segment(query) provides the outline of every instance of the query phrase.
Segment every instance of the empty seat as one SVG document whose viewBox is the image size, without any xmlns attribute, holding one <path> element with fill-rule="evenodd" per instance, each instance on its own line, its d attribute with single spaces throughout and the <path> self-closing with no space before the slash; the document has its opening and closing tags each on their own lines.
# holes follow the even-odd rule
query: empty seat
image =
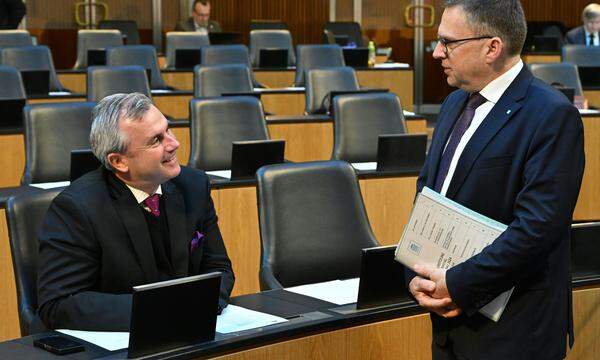
<svg viewBox="0 0 600 360">
<path fill-rule="evenodd" d="M 297 57 L 295 80 L 295 86 L 305 86 L 305 71 L 313 68 L 332 67 L 340 67 L 345 66 L 342 49 L 337 45 L 298 45 L 296 53 Z"/>
<path fill-rule="evenodd" d="M 145 69 L 140 66 L 134 65 L 129 66 L 97 66 L 88 67 L 87 72 L 87 100 L 97 102 L 107 96 L 118 93 L 126 93 L 139 92 L 151 98 L 151 93 Z"/>
<path fill-rule="evenodd" d="M 361 264 L 361 249 L 379 245 L 371 230 L 354 170 L 348 163 L 339 161 L 294 163 L 266 166 L 259 169 L 257 173 L 257 190 L 261 244 L 260 285 L 262 290 L 273 289 L 355 277 L 359 276 Z"/>
<path fill-rule="evenodd" d="M 231 168 L 232 143 L 236 141 L 259 140 L 268 140 L 269 136 L 262 106 L 258 98 L 246 96 L 232 97 L 193 99 L 190 104 L 190 158 L 187 166 L 209 170 L 222 170 Z"/>
<path fill-rule="evenodd" d="M 254 67 L 260 66 L 260 49 L 284 49 L 288 51 L 287 66 L 294 66 L 296 62 L 291 35 L 288 30 L 254 30 L 250 32 L 250 38 L 249 42 L 251 62 Z"/>
<path fill-rule="evenodd" d="M 0 48 L 5 47 L 12 47 L 29 46 L 34 45 L 31 37 L 28 31 L 22 30 L 0 30 Z"/>
<path fill-rule="evenodd" d="M 375 162 L 377 157 L 378 136 L 384 134 L 398 134 L 407 133 L 402 109 L 399 98 L 394 93 L 367 93 L 363 94 L 343 95 L 334 98 L 333 103 L 334 135 L 334 146 L 332 159 L 343 160 L 350 162 Z"/>
<path fill-rule="evenodd" d="M 13 66 L 21 71 L 34 70 L 44 70 L 49 72 L 49 91 L 63 91 L 65 90 L 59 81 L 57 77 L 52 57 L 49 48 L 46 46 L 24 46 L 22 47 L 17 47 L 0 49 L 0 63 L 4 65 Z"/>
<path fill-rule="evenodd" d="M 0 65 L 0 87 L 0 101 L 14 102 L 12 100 L 19 100 L 23 103 L 19 107 L 24 105 L 26 97 L 24 86 L 19 71 L 13 67 Z M 0 133 L 21 133 L 23 128 L 22 119 L 22 111 L 18 109 L 12 109 L 19 113 L 8 114 L 4 113 L 0 116 Z M 7 105 L 5 106 L 16 106 L 16 104 Z"/>
<path fill-rule="evenodd" d="M 194 97 L 214 97 L 229 93 L 252 93 L 253 87 L 250 70 L 247 66 L 240 64 L 221 64 L 223 65 L 201 66 L 194 67 Z"/>
<path fill-rule="evenodd" d="M 565 45 L 562 49 L 562 61 L 574 64 L 574 65 L 581 66 L 596 67 L 600 66 L 600 47 L 594 46 L 589 47 L 584 45 Z"/>
<path fill-rule="evenodd" d="M 195 32 L 168 32 L 166 35 L 166 68 L 175 68 L 175 55 L 177 49 L 200 49 L 201 47 L 210 45 L 208 34 L 204 34 Z"/>
<path fill-rule="evenodd" d="M 167 87 L 162 77 L 162 75 L 158 66 L 156 51 L 154 47 L 150 45 L 128 45 L 126 46 L 121 46 L 108 48 L 106 53 L 107 57 L 107 65 L 112 66 L 138 65 L 151 71 L 150 87 L 153 89 L 166 89 Z"/>
<path fill-rule="evenodd" d="M 329 30 L 336 36 L 348 36 L 348 43 L 352 42 L 358 47 L 363 47 L 364 43 L 361 28 L 359 23 L 355 22 L 327 22 L 324 27 L 325 30 Z"/>
<path fill-rule="evenodd" d="M 566 63 L 541 63 L 529 64 L 529 67 L 534 76 L 539 78 L 549 84 L 559 84 L 566 87 L 574 89 L 576 95 L 583 95 L 583 92 L 577 68 L 574 64 L 564 62 Z"/>
<path fill-rule="evenodd" d="M 248 66 L 251 70 L 252 66 L 250 60 L 248 49 L 245 45 L 212 45 L 201 48 L 201 57 L 202 65 L 234 64 L 242 64 Z M 253 72 L 251 74 L 254 87 L 264 87 L 256 81 Z"/>
<path fill-rule="evenodd" d="M 140 44 L 139 32 L 137 22 L 133 20 L 103 20 L 99 22 L 98 28 L 100 29 L 107 30 L 111 29 L 115 30 L 119 30 L 124 38 L 124 42 L 128 45 L 136 45 Z"/>
<path fill-rule="evenodd" d="M 85 69 L 88 65 L 88 50 L 101 49 L 105 49 L 109 47 L 119 46 L 123 45 L 122 33 L 118 30 L 79 30 L 77 36 L 77 59 L 73 69 Z"/>
<path fill-rule="evenodd" d="M 92 120 L 92 110 L 96 103 L 88 102 L 73 103 L 52 103 L 28 105 L 24 108 L 25 150 L 26 162 L 22 183 L 24 184 L 66 181 L 70 180 L 70 150 L 85 149 L 90 149 L 89 136 Z"/>
<path fill-rule="evenodd" d="M 313 69 L 306 71 L 305 112 L 309 114 L 326 113 L 329 109 L 329 94 L 333 91 L 348 91 L 359 90 L 359 84 L 354 69 L 350 67 L 336 67 L 334 68 L 323 68 Z"/>
</svg>

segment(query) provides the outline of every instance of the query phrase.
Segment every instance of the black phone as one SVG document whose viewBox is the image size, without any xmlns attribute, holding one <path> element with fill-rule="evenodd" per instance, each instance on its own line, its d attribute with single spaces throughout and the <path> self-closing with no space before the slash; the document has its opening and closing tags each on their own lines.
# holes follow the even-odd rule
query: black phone
<svg viewBox="0 0 600 360">
<path fill-rule="evenodd" d="M 38 347 L 55 354 L 60 355 L 69 354 L 84 351 L 84 346 L 80 343 L 76 341 L 70 339 L 66 337 L 55 335 L 57 336 L 50 336 L 38 339 L 33 342 L 34 346 Z"/>
</svg>

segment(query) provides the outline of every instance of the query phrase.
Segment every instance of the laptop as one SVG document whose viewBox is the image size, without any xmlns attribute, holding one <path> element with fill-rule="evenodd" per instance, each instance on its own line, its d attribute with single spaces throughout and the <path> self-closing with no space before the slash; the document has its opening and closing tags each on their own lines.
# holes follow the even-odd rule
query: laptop
<svg viewBox="0 0 600 360">
<path fill-rule="evenodd" d="M 220 45 L 241 44 L 242 42 L 241 33 L 233 32 L 212 32 L 208 33 L 209 39 L 211 45 Z"/>
<path fill-rule="evenodd" d="M 379 136 L 377 154 L 377 171 L 419 171 L 424 163 L 426 154 L 427 138 L 427 134 L 385 134 Z"/>
<path fill-rule="evenodd" d="M 356 68 L 368 68 L 369 49 L 364 47 L 362 48 L 344 48 L 343 53 L 345 65 Z"/>
<path fill-rule="evenodd" d="M 48 70 L 21 70 L 20 72 L 25 87 L 25 91 L 28 96 L 45 96 L 49 94 L 49 80 L 50 74 Z"/>
<path fill-rule="evenodd" d="M 23 108 L 26 102 L 26 99 L 0 99 L 0 112 L 2 121 L 0 125 L 0 128 L 5 129 L 23 129 Z"/>
<path fill-rule="evenodd" d="M 267 165 L 284 163 L 285 140 L 258 140 L 256 141 L 245 141 L 233 142 L 232 148 L 231 167 L 231 179 L 245 179 L 254 178 L 257 170 L 261 167 Z"/>
<path fill-rule="evenodd" d="M 192 69 L 197 65 L 201 63 L 201 49 L 175 49 L 175 69 L 183 69 L 188 70 Z"/>
<path fill-rule="evenodd" d="M 106 50 L 104 49 L 88 49 L 87 54 L 87 60 L 88 66 L 105 66 L 107 62 L 106 55 Z"/>
<path fill-rule="evenodd" d="M 537 36 L 533 36 L 532 43 L 531 43 L 533 50 L 537 52 L 550 51 L 558 51 L 560 48 L 559 40 L 557 37 L 547 36 L 539 36 L 535 35 Z"/>
<path fill-rule="evenodd" d="M 404 266 L 395 260 L 396 245 L 362 249 L 361 268 L 358 297 L 356 309 L 366 309 L 400 303 L 404 301 L 410 300 L 405 285 L 404 270 Z"/>
<path fill-rule="evenodd" d="M 128 352 L 128 358 L 139 357 L 214 340 L 215 336 L 221 278 L 221 272 L 211 273 L 133 287 L 133 295 L 130 334 Z"/>
<path fill-rule="evenodd" d="M 578 66 L 578 71 L 580 80 L 583 88 L 587 88 L 600 87 L 600 66 L 596 67 L 597 66 Z"/>
<path fill-rule="evenodd" d="M 70 167 L 70 181 L 72 182 L 79 178 L 87 173 L 95 170 L 103 164 L 98 160 L 90 149 L 81 149 L 79 150 L 71 150 Z"/>
<path fill-rule="evenodd" d="M 287 68 L 288 62 L 288 49 L 274 48 L 266 48 L 264 49 L 260 49 L 259 60 L 259 67 L 264 68 Z"/>
</svg>

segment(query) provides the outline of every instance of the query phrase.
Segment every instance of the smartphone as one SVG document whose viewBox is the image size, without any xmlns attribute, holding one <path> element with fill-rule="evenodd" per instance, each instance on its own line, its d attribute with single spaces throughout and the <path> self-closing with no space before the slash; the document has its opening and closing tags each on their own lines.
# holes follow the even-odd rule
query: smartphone
<svg viewBox="0 0 600 360">
<path fill-rule="evenodd" d="M 58 355 L 69 354 L 84 351 L 84 346 L 78 342 L 62 336 L 50 336 L 38 339 L 33 342 L 34 346 L 38 347 L 50 352 Z"/>
</svg>

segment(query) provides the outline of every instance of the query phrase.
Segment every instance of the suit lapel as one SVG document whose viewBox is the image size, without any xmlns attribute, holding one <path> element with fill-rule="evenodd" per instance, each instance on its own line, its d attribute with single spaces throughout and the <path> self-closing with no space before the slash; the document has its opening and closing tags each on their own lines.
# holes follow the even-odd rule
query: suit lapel
<svg viewBox="0 0 600 360">
<path fill-rule="evenodd" d="M 169 239 L 171 251 L 171 262 L 176 276 L 186 276 L 188 273 L 189 253 L 188 248 L 192 235 L 187 233 L 185 210 L 185 203 L 182 195 L 172 183 L 168 182 L 162 185 L 165 206 L 169 231 Z"/>
</svg>

